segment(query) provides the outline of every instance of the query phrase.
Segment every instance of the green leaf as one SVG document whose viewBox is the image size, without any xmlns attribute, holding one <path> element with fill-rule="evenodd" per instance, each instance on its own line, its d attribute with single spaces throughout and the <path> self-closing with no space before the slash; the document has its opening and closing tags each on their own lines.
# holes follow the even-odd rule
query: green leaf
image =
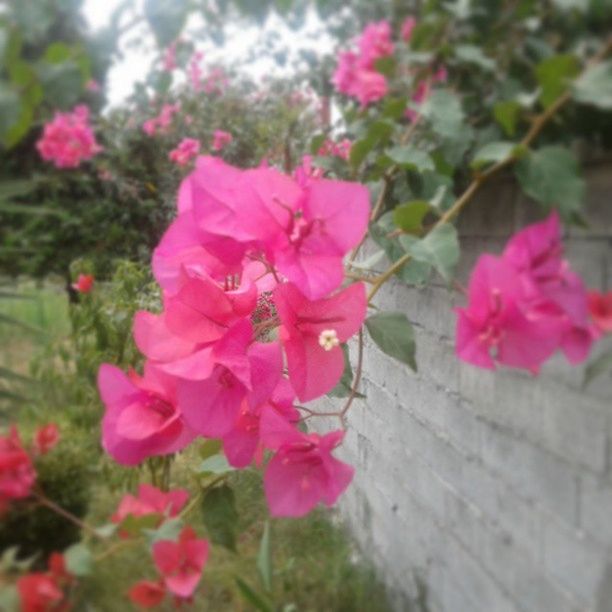
<svg viewBox="0 0 612 612">
<path fill-rule="evenodd" d="M 96 528 L 95 530 L 99 537 L 106 539 L 112 537 L 118 530 L 119 526 L 114 523 L 109 523 Z"/>
<path fill-rule="evenodd" d="M 521 106 L 516 100 L 508 100 L 496 103 L 493 110 L 495 119 L 502 127 L 508 136 L 514 136 L 516 130 L 516 126 L 521 108 Z"/>
<path fill-rule="evenodd" d="M 494 163 L 502 161 L 512 156 L 513 152 L 517 145 L 515 143 L 504 141 L 500 141 L 498 142 L 492 142 L 485 145 L 476 153 L 470 165 L 474 168 L 480 168 L 490 163 Z"/>
<path fill-rule="evenodd" d="M 612 110 L 612 59 L 589 68 L 574 84 L 574 98 L 578 101 L 586 104 L 590 104 L 606 110 Z"/>
<path fill-rule="evenodd" d="M 365 324 L 373 340 L 383 352 L 408 365 L 413 371 L 417 370 L 415 355 L 416 348 L 413 328 L 405 314 L 398 312 L 383 312 L 371 316 L 366 319 Z"/>
<path fill-rule="evenodd" d="M 18 326 L 32 333 L 39 334 L 43 334 L 46 332 L 44 330 L 38 327 L 33 326 L 15 317 L 1 313 L 0 314 L 0 324 L 5 323 L 9 325 Z"/>
<path fill-rule="evenodd" d="M 241 594 L 248 603 L 255 607 L 255 609 L 261 612 L 273 612 L 273 608 L 244 581 L 239 577 L 236 576 L 236 583 Z"/>
<path fill-rule="evenodd" d="M 393 124 L 385 120 L 379 120 L 370 124 L 365 137 L 353 143 L 351 147 L 349 158 L 350 163 L 354 168 L 358 168 L 362 163 L 370 151 L 374 149 L 379 144 L 388 140 L 393 131 Z"/>
<path fill-rule="evenodd" d="M 177 541 L 181 530 L 182 532 L 183 524 L 179 516 L 174 518 L 167 519 L 162 522 L 160 526 L 155 529 L 143 529 L 143 533 L 147 536 L 150 546 L 157 542 L 166 540 Z M 159 515 L 157 515 L 157 520 L 159 520 Z"/>
<path fill-rule="evenodd" d="M 484 54 L 480 47 L 473 45 L 463 44 L 465 45 L 458 45 L 455 49 L 455 54 L 458 59 L 464 62 L 476 65 L 486 71 L 493 72 L 496 67 L 495 61 Z"/>
<path fill-rule="evenodd" d="M 93 558 L 91 553 L 85 545 L 81 543 L 78 543 L 71 546 L 64 552 L 64 556 L 68 572 L 78 577 L 87 575 L 91 573 Z"/>
<path fill-rule="evenodd" d="M 146 531 L 154 531 L 164 517 L 158 513 L 152 513 L 140 516 L 136 516 L 132 514 L 128 514 L 121 522 L 119 526 L 120 531 L 125 532 L 132 536 L 136 536 Z"/>
<path fill-rule="evenodd" d="M 584 388 L 590 384 L 594 379 L 606 373 L 612 374 L 612 349 L 602 354 L 594 360 L 589 363 L 585 369 L 582 387 Z"/>
<path fill-rule="evenodd" d="M 539 63 L 536 68 L 536 76 L 541 89 L 539 98 L 543 106 L 546 108 L 550 107 L 567 89 L 571 81 L 579 73 L 579 63 L 575 56 L 568 54 L 560 54 L 546 59 Z"/>
<path fill-rule="evenodd" d="M 145 0 L 144 8 L 145 16 L 151 28 L 160 47 L 166 47 L 174 41 L 179 35 L 185 24 L 188 13 L 189 3 L 187 0 Z"/>
<path fill-rule="evenodd" d="M 44 61 L 37 66 L 37 72 L 41 83 L 43 87 L 45 100 L 53 107 L 64 108 L 68 108 L 78 101 L 84 80 L 80 68 L 76 62 L 72 59 L 61 63 L 51 63 Z"/>
<path fill-rule="evenodd" d="M 226 483 L 208 490 L 202 502 L 202 507 L 203 520 L 209 535 L 210 539 L 213 543 L 221 545 L 235 552 L 236 548 L 236 531 L 238 515 L 235 505 L 235 496 L 233 490 Z"/>
<path fill-rule="evenodd" d="M 580 210 L 585 190 L 584 180 L 579 176 L 579 168 L 577 160 L 569 150 L 558 146 L 546 146 L 523 157 L 516 166 L 516 175 L 524 191 L 532 198 L 548 207 L 557 207 L 565 219 L 569 219 Z"/>
<path fill-rule="evenodd" d="M 268 519 L 264 525 L 264 529 L 260 543 L 257 559 L 257 567 L 266 591 L 270 592 L 272 588 L 272 568 L 271 553 L 270 530 L 270 522 Z"/>
<path fill-rule="evenodd" d="M 406 145 L 407 146 L 397 146 L 389 149 L 386 153 L 394 162 L 402 167 L 421 172 L 428 170 L 434 171 L 435 167 L 433 161 L 428 154 L 414 147 Z"/>
<path fill-rule="evenodd" d="M 393 211 L 393 220 L 396 226 L 406 232 L 419 232 L 422 228 L 422 221 L 425 216 L 431 209 L 429 202 L 422 200 L 416 200 L 397 206 Z"/>
<path fill-rule="evenodd" d="M 342 347 L 344 359 L 344 370 L 341 378 L 337 385 L 332 390 L 327 393 L 328 397 L 344 398 L 349 396 L 351 392 L 353 381 L 353 374 L 349 356 L 348 346 L 344 343 Z M 356 398 L 365 398 L 363 394 L 356 392 L 355 395 Z"/>
<path fill-rule="evenodd" d="M 17 587 L 13 584 L 3 584 L 0 588 L 0 610 L 12 611 L 21 610 L 21 601 Z"/>
<path fill-rule="evenodd" d="M 234 468 L 227 461 L 226 457 L 220 453 L 209 457 L 202 462 L 196 470 L 198 474 L 211 474 L 218 475 L 234 471 Z"/>
<path fill-rule="evenodd" d="M 433 129 L 438 135 L 452 140 L 457 139 L 464 135 L 466 126 L 464 122 L 464 115 L 459 98 L 454 94 L 446 90 L 434 90 L 422 107 L 422 113 L 431 123 Z"/>
<path fill-rule="evenodd" d="M 211 439 L 206 440 L 199 446 L 198 451 L 200 458 L 204 460 L 215 455 L 219 455 L 222 448 L 222 444 L 221 440 Z"/>
<path fill-rule="evenodd" d="M 458 261 L 460 252 L 457 231 L 453 225 L 446 223 L 434 229 L 421 240 L 417 240 L 406 249 L 412 256 L 415 260 L 432 265 L 440 274 L 446 280 L 450 280 L 453 271 Z"/>
</svg>

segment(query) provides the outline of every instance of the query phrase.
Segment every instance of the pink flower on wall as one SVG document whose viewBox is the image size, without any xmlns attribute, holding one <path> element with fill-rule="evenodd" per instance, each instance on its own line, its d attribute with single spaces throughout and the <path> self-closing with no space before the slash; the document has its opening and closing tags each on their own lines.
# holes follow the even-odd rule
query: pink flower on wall
<svg viewBox="0 0 612 612">
<path fill-rule="evenodd" d="M 139 517 L 153 514 L 160 516 L 160 524 L 166 516 L 171 518 L 177 516 L 185 505 L 189 497 L 189 493 L 185 490 L 179 489 L 164 492 L 153 486 L 146 484 L 140 484 L 138 491 L 138 497 L 128 494 L 123 497 L 116 511 L 111 518 L 112 522 L 116 523 L 120 523 L 129 516 Z"/>
<path fill-rule="evenodd" d="M 501 259 L 487 254 L 480 257 L 470 279 L 468 307 L 458 309 L 457 342 L 457 354 L 464 360 L 482 367 L 493 368 L 495 362 L 514 367 L 524 368 L 537 372 L 542 363 L 559 348 L 571 363 L 578 363 L 586 359 L 597 334 L 590 320 L 586 287 L 564 259 L 558 214 L 554 211 L 546 220 L 527 227 L 510 238 Z"/>
<path fill-rule="evenodd" d="M 413 16 L 408 16 L 403 22 L 401 28 L 401 37 L 405 42 L 409 42 L 412 36 L 413 31 L 416 25 L 416 20 Z"/>
<path fill-rule="evenodd" d="M 78 105 L 71 113 L 64 113 L 56 112 L 53 120 L 45 124 L 42 136 L 36 143 L 37 150 L 45 161 L 52 161 L 57 168 L 76 168 L 84 161 L 91 159 L 103 149 L 96 141 L 95 136 L 89 122 L 89 109 L 84 105 Z"/>
</svg>

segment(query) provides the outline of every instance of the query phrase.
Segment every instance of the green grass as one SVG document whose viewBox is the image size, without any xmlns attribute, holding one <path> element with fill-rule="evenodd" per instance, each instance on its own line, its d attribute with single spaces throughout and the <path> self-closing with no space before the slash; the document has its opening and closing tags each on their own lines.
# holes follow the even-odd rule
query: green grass
<svg viewBox="0 0 612 612">
<path fill-rule="evenodd" d="M 271 610 L 282 612 L 384 612 L 389 609 L 383 588 L 367 564 L 359 560 L 348 537 L 333 521 L 333 511 L 319 510 L 302 519 L 275 519 L 271 521 L 272 563 L 272 592 L 266 593 L 256 566 L 257 555 L 264 526 L 269 517 L 262 489 L 260 472 L 253 470 L 230 473 L 229 481 L 235 493 L 239 520 L 236 553 L 212 544 L 204 576 L 191 609 L 207 612 L 244 611 L 255 609 L 240 593 L 236 583 L 237 576 L 269 602 Z M 63 437 L 75 444 L 82 444 L 83 460 L 91 470 L 91 492 L 86 522 L 94 526 L 106 524 L 127 489 L 134 491 L 139 480 L 146 483 L 149 473 L 143 469 L 124 469 L 115 464 L 99 450 L 99 418 L 101 407 L 95 393 L 93 381 L 78 374 L 80 369 L 55 357 L 55 347 L 62 344 L 70 329 L 66 296 L 62 288 L 50 284 L 36 287 L 33 283 L 22 283 L 10 289 L 31 296 L 28 300 L 0 299 L 0 314 L 17 318 L 32 327 L 41 328 L 45 333 L 28 332 L 19 327 L 0 324 L 0 341 L 3 348 L 1 364 L 27 374 L 32 358 L 37 360 L 41 390 L 19 413 L 19 423 L 26 441 L 39 423 L 58 421 Z M 155 579 L 156 573 L 147 544 L 135 542 L 120 547 L 116 553 L 97 562 L 92 575 L 81 581 L 75 610 L 94 612 L 128 612 L 134 609 L 125 596 L 132 584 L 144 578 Z M 178 456 L 173 467 L 173 487 L 181 486 L 195 491 L 193 467 L 201 461 L 195 445 Z M 186 520 L 201 537 L 207 537 L 200 506 L 196 505 Z M 94 554 L 99 555 L 122 540 L 114 536 L 108 542 L 92 545 Z M 175 609 L 169 599 L 159 610 Z M 79 356 L 70 354 L 73 362 Z"/>
</svg>

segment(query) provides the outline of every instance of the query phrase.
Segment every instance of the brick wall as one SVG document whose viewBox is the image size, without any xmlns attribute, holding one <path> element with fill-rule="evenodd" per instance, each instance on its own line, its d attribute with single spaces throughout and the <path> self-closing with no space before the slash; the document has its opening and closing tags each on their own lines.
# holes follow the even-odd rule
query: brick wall
<svg viewBox="0 0 612 612">
<path fill-rule="evenodd" d="M 454 317 L 451 308 L 464 300 L 440 284 L 417 290 L 394 283 L 379 293 L 378 304 L 385 309 L 404 311 L 416 328 L 418 375 L 385 355 L 366 338 L 363 390 L 368 399 L 356 401 L 351 409 L 346 441 L 339 455 L 357 467 L 354 482 L 340 503 L 340 512 L 366 557 L 372 560 L 389 586 L 397 610 L 492 611 L 612 611 L 612 476 L 610 456 L 612 429 L 612 379 L 603 378 L 581 391 L 582 369 L 569 366 L 562 357 L 555 357 L 536 378 L 522 371 L 489 372 L 459 362 L 454 355 Z M 461 220 L 462 258 L 458 276 L 464 283 L 476 258 L 484 249 L 499 253 L 510 234 L 542 215 L 539 208 L 525 201 L 511 179 L 503 179 L 488 187 L 469 207 Z M 592 167 L 587 174 L 589 231 L 571 230 L 566 243 L 568 259 L 589 286 L 612 289 L 612 169 L 609 164 Z M 326 398 L 317 408 L 331 409 L 339 404 Z"/>
</svg>

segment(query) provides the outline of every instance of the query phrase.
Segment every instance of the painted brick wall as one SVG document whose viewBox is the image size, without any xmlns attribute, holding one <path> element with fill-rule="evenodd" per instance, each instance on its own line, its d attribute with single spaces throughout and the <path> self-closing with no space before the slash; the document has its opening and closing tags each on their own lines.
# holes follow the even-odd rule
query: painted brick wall
<svg viewBox="0 0 612 612">
<path fill-rule="evenodd" d="M 487 372 L 459 362 L 453 354 L 455 317 L 450 309 L 463 301 L 440 284 L 417 290 L 396 284 L 379 292 L 378 304 L 385 309 L 404 311 L 416 328 L 418 375 L 384 355 L 367 339 L 364 361 L 364 390 L 368 399 L 356 401 L 351 409 L 346 441 L 340 455 L 356 467 L 355 481 L 340 503 L 340 512 L 365 555 L 372 560 L 388 584 L 398 610 L 492 611 L 612 611 L 612 476 L 610 456 L 612 432 L 612 381 L 608 378 L 593 383 L 586 392 L 581 390 L 582 368 L 571 368 L 562 357 L 554 358 L 537 378 L 519 371 Z M 511 179 L 503 179 L 482 192 L 466 211 L 461 223 L 462 257 L 458 278 L 464 282 L 478 254 L 485 250 L 500 252 L 509 235 L 541 215 L 536 206 L 525 201 Z M 566 245 L 569 260 L 590 286 L 612 289 L 612 167 L 608 164 L 592 167 L 587 173 L 589 231 L 570 231 Z M 325 398 L 317 408 L 333 409 L 339 404 Z"/>
</svg>

